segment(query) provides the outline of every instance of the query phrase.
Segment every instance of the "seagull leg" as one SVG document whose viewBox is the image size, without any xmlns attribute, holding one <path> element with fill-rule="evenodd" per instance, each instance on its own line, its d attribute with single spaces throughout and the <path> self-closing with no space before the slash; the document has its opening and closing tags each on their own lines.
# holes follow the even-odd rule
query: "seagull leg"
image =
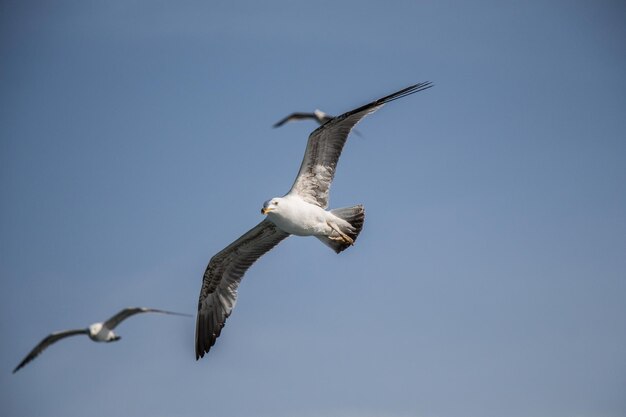
<svg viewBox="0 0 626 417">
<path fill-rule="evenodd" d="M 338 236 L 327 236 L 331 239 L 334 240 L 341 241 L 350 245 L 354 245 L 354 240 L 347 235 L 339 229 L 339 228 L 336 224 L 327 221 L 328 226 L 340 235 Z"/>
</svg>

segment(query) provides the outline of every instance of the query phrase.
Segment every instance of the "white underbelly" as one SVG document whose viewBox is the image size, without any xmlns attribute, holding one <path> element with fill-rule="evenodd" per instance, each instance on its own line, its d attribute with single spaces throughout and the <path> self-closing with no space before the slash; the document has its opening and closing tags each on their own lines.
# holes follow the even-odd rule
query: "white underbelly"
<svg viewBox="0 0 626 417">
<path fill-rule="evenodd" d="M 90 336 L 91 339 L 98 342 L 103 342 L 108 341 L 111 337 L 111 335 L 112 331 L 108 329 L 103 327 L 96 333 Z"/>
<path fill-rule="evenodd" d="M 327 214 L 324 209 L 312 205 L 305 210 L 300 210 L 297 216 L 287 213 L 280 215 L 273 213 L 269 213 L 268 217 L 277 227 L 286 232 L 291 234 L 300 236 L 323 235 L 328 235 L 331 230 L 326 221 Z"/>
</svg>

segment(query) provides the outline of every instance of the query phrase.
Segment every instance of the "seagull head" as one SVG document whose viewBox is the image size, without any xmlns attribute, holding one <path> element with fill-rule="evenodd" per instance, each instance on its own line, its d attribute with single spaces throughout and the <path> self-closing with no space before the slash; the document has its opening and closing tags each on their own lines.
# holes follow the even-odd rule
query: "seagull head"
<svg viewBox="0 0 626 417">
<path fill-rule="evenodd" d="M 318 109 L 316 109 L 315 111 L 314 109 L 314 114 L 318 121 L 321 122 L 325 121 L 325 120 L 328 116 L 326 113 Z"/>
<path fill-rule="evenodd" d="M 270 212 L 276 211 L 279 210 L 279 205 L 282 199 L 280 198 L 272 198 L 264 203 L 262 208 L 261 211 L 262 214 L 266 215 Z"/>
<path fill-rule="evenodd" d="M 95 338 L 102 329 L 103 327 L 103 323 L 93 323 L 95 324 L 91 324 L 88 329 L 89 331 L 89 337 L 91 338 Z"/>
</svg>

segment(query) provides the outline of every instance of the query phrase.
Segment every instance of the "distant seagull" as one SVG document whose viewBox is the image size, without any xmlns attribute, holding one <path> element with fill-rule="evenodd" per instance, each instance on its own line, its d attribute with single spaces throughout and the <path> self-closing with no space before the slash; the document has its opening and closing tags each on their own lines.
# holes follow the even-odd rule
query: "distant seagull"
<svg viewBox="0 0 626 417">
<path fill-rule="evenodd" d="M 334 116 L 329 115 L 324 112 L 317 109 L 312 113 L 295 112 L 287 116 L 276 123 L 272 126 L 275 128 L 279 127 L 285 124 L 285 123 L 297 120 L 303 120 L 310 119 L 315 120 L 321 125 L 333 119 Z"/>
<path fill-rule="evenodd" d="M 146 313 L 150 312 L 184 316 L 190 317 L 190 315 L 142 307 L 130 307 L 122 310 L 103 323 L 95 323 L 84 329 L 67 330 L 53 333 L 44 338 L 19 364 L 13 371 L 14 373 L 41 354 L 47 347 L 64 338 L 82 334 L 86 335 L 92 340 L 96 342 L 113 342 L 118 340 L 122 337 L 117 335 L 112 330 L 124 320 L 133 315 L 140 313 Z"/>
<path fill-rule="evenodd" d="M 338 253 L 353 245 L 362 228 L 364 220 L 364 208 L 360 205 L 327 211 L 329 188 L 334 176 L 337 163 L 351 129 L 366 115 L 372 113 L 385 104 L 392 101 L 431 87 L 432 83 L 426 82 L 411 86 L 329 120 L 310 134 L 300 170 L 290 191 L 283 197 L 273 198 L 265 202 L 261 211 L 267 218 L 224 249 L 211 258 L 204 274 L 200 293 L 196 326 L 196 360 L 205 355 L 215 343 L 235 305 L 238 285 L 249 267 L 260 257 L 290 235 L 314 236 Z M 228 210 L 228 207 L 220 207 L 220 211 Z"/>
<path fill-rule="evenodd" d="M 312 113 L 308 113 L 298 112 L 292 113 L 273 125 L 274 129 L 281 126 L 288 122 L 294 121 L 301 120 L 311 119 L 317 121 L 321 126 L 335 117 L 317 109 Z M 362 136 L 360 132 L 355 129 L 351 130 L 358 136 Z"/>
</svg>

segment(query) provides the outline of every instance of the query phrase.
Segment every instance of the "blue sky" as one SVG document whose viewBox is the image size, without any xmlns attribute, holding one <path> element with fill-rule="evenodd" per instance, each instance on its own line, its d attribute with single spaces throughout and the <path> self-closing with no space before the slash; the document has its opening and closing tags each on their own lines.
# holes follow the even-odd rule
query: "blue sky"
<svg viewBox="0 0 626 417">
<path fill-rule="evenodd" d="M 354 417 L 623 416 L 626 411 L 626 163 L 626 56 L 624 52 L 626 8 L 618 1 L 574 2 L 321 1 L 315 2 L 176 2 L 132 1 L 1 2 L 0 9 L 0 270 L 1 281 L 0 412 L 12 416 L 255 416 Z M 433 81 L 436 87 L 390 104 L 362 122 L 345 147 L 331 192 L 331 208 L 363 203 L 368 216 L 357 245 L 338 256 L 313 238 L 290 238 L 253 266 L 240 286 L 239 301 L 213 351 L 196 363 L 193 348 L 194 319 L 154 315 L 137 316 L 120 325 L 121 342 L 106 345 L 75 337 L 56 344 L 14 376 L 10 371 L 41 338 L 55 330 L 84 326 L 105 319 L 122 307 L 140 305 L 195 314 L 202 275 L 210 257 L 259 221 L 262 201 L 286 192 L 294 179 L 313 121 L 271 129 L 272 124 L 292 111 L 323 110 L 336 115 L 418 81 Z"/>
</svg>

